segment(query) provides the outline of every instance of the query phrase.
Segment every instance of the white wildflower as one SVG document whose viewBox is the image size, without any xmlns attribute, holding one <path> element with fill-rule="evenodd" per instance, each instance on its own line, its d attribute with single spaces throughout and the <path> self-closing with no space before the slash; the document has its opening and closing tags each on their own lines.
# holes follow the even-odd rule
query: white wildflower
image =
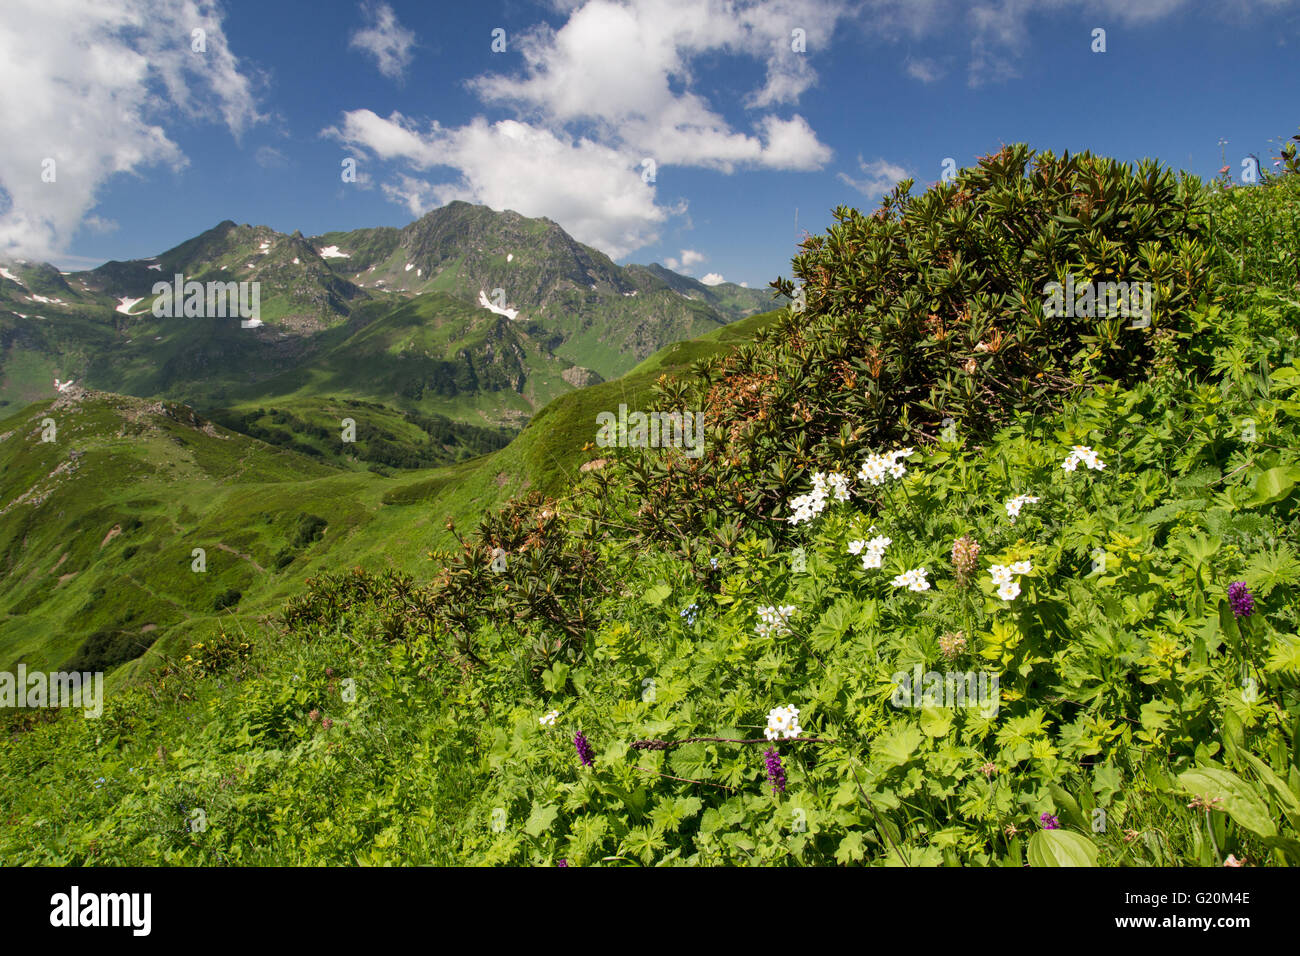
<svg viewBox="0 0 1300 956">
<path fill-rule="evenodd" d="M 1094 470 L 1104 470 L 1106 464 L 1100 460 L 1096 452 L 1088 446 L 1075 445 L 1062 466 L 1066 471 L 1071 472 L 1075 471 L 1077 467 L 1081 463 Z"/>
<path fill-rule="evenodd" d="M 1025 495 L 1018 495 L 1006 501 L 1005 506 L 1008 517 L 1014 523 L 1016 517 L 1018 517 L 1023 506 L 1027 504 L 1037 503 L 1041 500 L 1037 496 Z"/>
<path fill-rule="evenodd" d="M 912 591 L 921 592 L 930 589 L 930 584 L 926 578 L 928 572 L 925 566 L 907 571 L 893 579 L 892 583 L 894 587 L 905 587 Z"/>
<path fill-rule="evenodd" d="M 906 473 L 906 467 L 903 463 L 903 459 L 913 454 L 914 448 L 905 448 L 883 454 L 871 453 L 862 465 L 857 476 L 860 480 L 877 486 L 883 483 L 887 475 L 891 475 L 895 478 L 902 478 Z"/>
<path fill-rule="evenodd" d="M 761 637 L 777 637 L 789 635 L 791 632 L 788 626 L 788 620 L 795 612 L 795 606 L 764 606 L 757 609 L 760 620 L 755 629 L 757 634 Z"/>
<path fill-rule="evenodd" d="M 857 476 L 859 480 L 877 486 L 883 483 L 890 463 L 880 455 L 873 453 L 865 460 L 860 469 Z"/>
<path fill-rule="evenodd" d="M 768 713 L 767 726 L 764 732 L 767 739 L 772 740 L 780 738 L 789 739 L 797 737 L 803 731 L 798 722 L 798 709 L 790 705 L 775 707 Z"/>
</svg>

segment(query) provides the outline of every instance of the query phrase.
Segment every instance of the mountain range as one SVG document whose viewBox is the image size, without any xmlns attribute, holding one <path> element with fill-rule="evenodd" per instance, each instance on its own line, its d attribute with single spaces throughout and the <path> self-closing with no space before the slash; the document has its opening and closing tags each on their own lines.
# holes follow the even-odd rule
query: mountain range
<svg viewBox="0 0 1300 956">
<path fill-rule="evenodd" d="M 710 286 L 656 264 L 620 266 L 599 251 L 576 241 L 552 221 L 455 201 L 402 228 L 368 228 L 309 237 L 227 221 L 150 259 L 108 262 L 94 270 L 65 273 L 46 263 L 12 262 L 0 266 L 0 410 L 14 410 L 55 393 L 55 379 L 115 393 L 181 402 L 231 421 L 271 405 L 302 420 L 327 420 L 320 403 L 341 397 L 382 403 L 406 414 L 435 415 L 477 426 L 517 428 L 558 394 L 621 375 L 667 344 L 700 335 L 771 306 L 771 293 L 727 283 Z M 154 287 L 180 274 L 185 281 L 260 284 L 260 323 L 249 329 L 231 317 L 156 318 Z"/>
</svg>

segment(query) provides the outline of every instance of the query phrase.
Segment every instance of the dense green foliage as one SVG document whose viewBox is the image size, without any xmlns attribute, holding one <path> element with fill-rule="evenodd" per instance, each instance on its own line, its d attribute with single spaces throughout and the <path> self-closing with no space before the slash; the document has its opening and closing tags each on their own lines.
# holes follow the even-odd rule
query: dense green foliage
<svg viewBox="0 0 1300 956">
<path fill-rule="evenodd" d="M 713 431 L 704 457 L 686 464 L 646 461 L 636 475 L 637 487 L 649 502 L 643 527 L 668 536 L 695 535 L 710 508 L 736 509 L 752 520 L 770 520 L 795 487 L 805 487 L 814 465 L 846 464 L 881 443 L 931 441 L 947 420 L 976 437 L 1098 381 L 1134 382 L 1144 375 L 1155 351 L 1187 331 L 1190 309 L 1211 290 L 1215 279 L 1202 186 L 1145 161 L 1136 169 L 1086 154 L 1062 158 L 1016 145 L 918 197 L 910 196 L 911 181 L 901 183 L 872 216 L 841 207 L 828 235 L 809 238 L 792 264 L 803 286 L 777 279 L 773 287 L 797 299 L 785 318 L 750 346 L 697 368 L 695 377 L 664 384 L 664 405 L 703 409 Z M 1071 288 L 1113 281 L 1151 285 L 1147 326 L 1125 314 L 1045 314 L 1045 290 L 1052 281 Z"/>
<path fill-rule="evenodd" d="M 763 347 L 682 347 L 692 370 L 664 377 L 658 393 L 671 407 L 699 398 L 710 420 L 707 468 L 673 450 L 600 449 L 603 465 L 484 514 L 420 573 L 339 568 L 315 577 L 264 627 L 224 630 L 147 681 L 112 696 L 100 721 L 65 712 L 46 722 L 23 715 L 0 746 L 0 800 L 11 809 L 0 858 L 12 863 L 313 863 L 940 865 L 1293 865 L 1300 862 L 1300 422 L 1298 176 L 1222 193 L 1082 158 L 1074 176 L 1101 180 L 1093 230 L 1055 224 L 1059 194 L 1023 220 L 1072 236 L 1053 268 L 1081 267 L 1089 245 L 1168 288 L 1169 310 L 1109 348 L 1102 324 L 1041 331 L 1004 296 L 1056 273 L 1022 255 L 1006 258 L 1006 221 L 987 213 L 961 235 L 944 225 L 909 247 L 912 226 L 848 217 L 864 248 L 827 240 L 795 266 L 840 277 L 808 295 L 808 316 L 758 327 Z M 882 315 L 912 291 L 900 286 L 868 313 L 876 280 L 947 288 L 929 265 L 908 273 L 901 261 L 965 244 L 963 262 L 983 263 L 941 307 L 964 350 L 946 359 L 917 314 Z M 899 675 L 920 672 L 998 677 L 996 708 L 898 698 Z M 969 405 L 940 385 L 997 321 L 1015 343 Z M 586 390 L 599 398 L 541 414 L 516 442 L 542 458 L 547 419 L 566 437 L 622 393 L 615 381 Z M 792 524 L 790 498 L 808 492 L 814 471 L 846 474 L 852 495 Z M 1012 151 L 958 180 L 987 200 L 1021 193 Z M 874 343 L 891 351 L 887 384 L 875 405 L 859 362 Z M 864 457 L 909 445 L 898 470 L 878 483 L 854 476 Z M 799 737 L 766 739 L 770 710 L 798 707 Z M 878 568 L 851 543 L 887 536 Z M 908 206 L 914 219 L 955 187 L 939 187 Z M 780 754 L 785 789 L 769 785 L 766 752 Z M 1148 207 L 1132 194 L 1149 175 L 1163 197 Z M 859 385 L 829 388 L 838 355 Z M 929 588 L 909 590 L 893 580 L 924 567 Z M 784 608 L 785 627 L 766 628 L 759 609 Z M 1239 581 L 1254 595 L 1249 613 L 1228 588 Z M 998 568 L 1014 570 L 1018 592 L 999 590 Z M 977 541 L 979 554 L 957 561 L 955 541 Z M 595 751 L 586 766 L 574 735 Z"/>
<path fill-rule="evenodd" d="M 220 410 L 210 413 L 213 420 L 222 426 L 273 445 L 337 465 L 353 461 L 404 469 L 430 468 L 486 454 L 508 445 L 512 433 L 505 429 L 470 425 L 452 420 L 442 415 L 395 411 L 379 403 L 351 399 L 310 406 L 299 414 L 292 409 L 256 407 L 243 410 Z M 346 417 L 360 414 L 355 441 L 344 442 L 339 424 Z"/>
</svg>

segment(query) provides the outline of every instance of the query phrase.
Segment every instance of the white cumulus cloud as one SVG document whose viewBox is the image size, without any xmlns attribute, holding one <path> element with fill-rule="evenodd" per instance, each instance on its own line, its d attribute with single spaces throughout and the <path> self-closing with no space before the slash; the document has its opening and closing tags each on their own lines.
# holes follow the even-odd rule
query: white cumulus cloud
<svg viewBox="0 0 1300 956">
<path fill-rule="evenodd" d="M 364 51 L 374 57 L 377 67 L 382 74 L 392 79 L 401 79 L 412 60 L 412 48 L 415 43 L 415 34 L 401 25 L 389 3 L 367 3 L 362 4 L 361 9 L 366 26 L 354 32 L 350 38 L 350 47 Z"/>
<path fill-rule="evenodd" d="M 58 258 L 80 227 L 102 228 L 104 220 L 90 216 L 102 187 L 112 176 L 159 164 L 180 168 L 187 160 L 164 126 L 179 119 L 205 119 L 222 122 L 236 138 L 263 118 L 258 112 L 250 80 L 229 48 L 222 29 L 220 8 L 210 0 L 4 0 L 0 8 L 0 114 L 0 257 Z M 194 30 L 202 30 L 203 52 L 195 51 Z"/>
<path fill-rule="evenodd" d="M 661 225 L 671 216 L 685 214 L 685 202 L 659 202 L 655 185 L 664 166 L 695 166 L 730 174 L 741 168 L 816 170 L 833 156 L 803 115 L 771 110 L 792 105 L 816 81 L 815 54 L 828 48 L 838 24 L 853 13 L 849 0 L 751 0 L 702 4 L 694 0 L 560 0 L 555 6 L 568 19 L 556 29 L 544 23 L 510 31 L 510 71 L 477 76 L 467 84 L 487 106 L 509 109 L 515 117 L 493 123 L 480 116 L 460 128 L 362 108 L 348 112 L 326 134 L 396 165 L 383 187 L 386 195 L 415 214 L 457 198 L 553 219 L 571 234 L 617 258 L 658 239 Z M 744 97 L 745 114 L 729 119 L 694 85 L 693 66 L 701 57 L 740 56 L 763 66 L 763 84 Z M 803 30 L 804 53 L 792 48 L 793 29 Z"/>
<path fill-rule="evenodd" d="M 755 121 L 755 134 L 735 130 L 691 85 L 693 60 L 706 54 L 729 53 L 760 61 L 767 68 L 765 85 L 747 96 L 747 105 L 757 108 L 795 101 L 815 80 L 808 54 L 791 50 L 791 29 L 804 29 L 808 50 L 825 49 L 838 21 L 851 10 L 843 0 L 774 0 L 703 5 L 696 0 L 641 0 L 632 3 L 592 0 L 575 9 L 560 30 L 543 25 L 522 33 L 517 41 L 526 69 L 480 77 L 470 84 L 487 102 L 531 109 L 552 125 L 579 122 L 596 123 L 606 140 L 664 164 L 704 166 L 731 173 L 738 164 L 787 169 L 816 169 L 831 155 L 800 115 L 782 121 L 770 114 Z"/>
<path fill-rule="evenodd" d="M 688 274 L 694 265 L 706 260 L 706 256 L 696 250 L 682 249 L 679 257 L 667 257 L 664 264 L 670 269 Z"/>
<path fill-rule="evenodd" d="M 856 179 L 843 172 L 837 174 L 839 179 L 870 198 L 877 198 L 888 192 L 900 181 L 908 177 L 906 170 L 902 167 L 882 159 L 867 164 L 859 154 L 858 161 L 859 170 L 865 175 Z"/>
<path fill-rule="evenodd" d="M 945 71 L 935 60 L 928 58 L 909 59 L 905 67 L 907 75 L 924 83 L 933 83 L 944 77 Z"/>
<path fill-rule="evenodd" d="M 381 159 L 403 161 L 418 172 L 443 167 L 460 172 L 451 182 L 431 183 L 406 173 L 384 187 L 389 197 L 404 204 L 415 216 L 456 199 L 483 203 L 497 210 L 510 208 L 526 216 L 551 218 L 579 240 L 617 258 L 658 239 L 657 226 L 682 208 L 656 204 L 653 186 L 643 180 L 639 166 L 617 151 L 585 138 L 573 138 L 509 119 L 490 124 L 481 117 L 464 126 L 447 128 L 434 121 L 423 128 L 398 112 L 384 118 L 366 109 L 345 113 L 342 125 L 326 132 L 346 143 L 372 152 Z"/>
</svg>

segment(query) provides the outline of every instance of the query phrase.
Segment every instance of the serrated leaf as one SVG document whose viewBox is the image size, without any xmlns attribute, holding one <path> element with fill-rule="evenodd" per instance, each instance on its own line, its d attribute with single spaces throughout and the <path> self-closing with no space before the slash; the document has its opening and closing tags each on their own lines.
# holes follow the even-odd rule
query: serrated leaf
<svg viewBox="0 0 1300 956">
<path fill-rule="evenodd" d="M 921 732 L 915 725 L 909 723 L 894 728 L 876 739 L 872 746 L 872 756 L 879 759 L 886 767 L 897 767 L 906 764 L 912 757 L 922 742 L 923 736 Z"/>
<path fill-rule="evenodd" d="M 835 854 L 836 861 L 842 865 L 847 865 L 851 862 L 859 862 L 865 857 L 862 834 L 856 830 L 846 835 L 840 842 Z"/>
<path fill-rule="evenodd" d="M 953 722 L 954 716 L 953 712 L 945 708 L 933 707 L 924 707 L 921 713 L 920 723 L 921 730 L 928 736 L 937 738 L 946 736 Z"/>
</svg>

